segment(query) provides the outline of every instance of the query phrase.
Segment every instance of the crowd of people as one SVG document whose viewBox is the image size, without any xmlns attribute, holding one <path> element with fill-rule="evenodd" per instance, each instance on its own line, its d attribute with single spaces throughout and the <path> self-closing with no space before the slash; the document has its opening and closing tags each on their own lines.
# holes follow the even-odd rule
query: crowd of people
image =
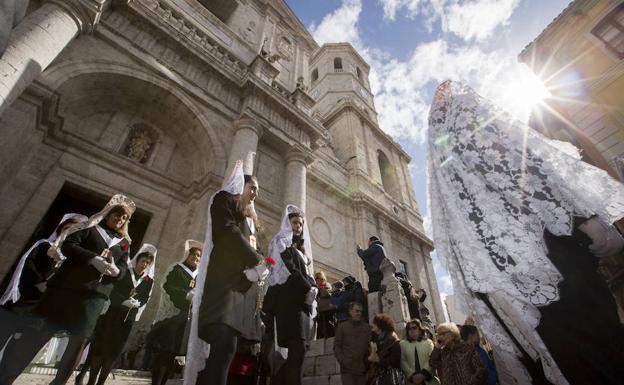
<svg viewBox="0 0 624 385">
<path fill-rule="evenodd" d="M 75 382 L 80 385 L 89 372 L 88 384 L 103 385 L 158 282 L 162 288 L 162 300 L 145 344 L 154 385 L 164 385 L 178 366 L 183 366 L 184 385 L 248 384 L 250 376 L 275 385 L 300 385 L 307 340 L 334 336 L 334 352 L 340 366 L 343 384 L 392 385 L 421 384 L 464 385 L 492 385 L 498 381 L 491 353 L 481 346 L 479 332 L 473 325 L 441 324 L 434 328 L 424 303 L 426 292 L 414 288 L 403 273 L 396 276 L 407 298 L 411 320 L 398 332 L 394 325 L 405 321 L 367 312 L 367 293 L 352 275 L 330 285 L 322 271 L 314 275 L 313 256 L 305 213 L 293 204 L 285 207 L 279 230 L 271 240 L 266 253 L 258 241 L 261 228 L 254 204 L 259 191 L 258 179 L 244 174 L 239 160 L 221 188 L 210 199 L 204 241 L 186 240 L 183 258 L 160 280 L 153 272 L 158 248 L 146 243 L 133 254 L 128 229 L 136 204 L 124 195 L 115 195 L 101 211 L 88 218 L 77 214 L 65 215 L 51 236 L 36 242 L 20 258 L 0 300 L 0 344 L 5 347 L 0 363 L 0 385 L 11 385 L 51 337 L 62 333 L 70 338 L 51 385 L 65 384 L 78 365 L 87 345 L 90 352 Z M 495 347 L 498 362 L 521 384 L 621 384 L 624 377 L 624 333 L 612 294 L 598 270 L 599 258 L 621 255 L 624 239 L 612 223 L 624 215 L 624 185 L 529 130 L 522 130 L 466 87 L 448 82 L 439 87 L 431 114 L 430 147 L 432 214 L 438 254 L 448 265 L 457 293 Z M 385 292 L 387 257 L 382 241 L 371 236 L 366 249 L 356 248 L 368 275 L 368 293 Z M 579 304 L 591 304 L 590 311 Z"/>
</svg>

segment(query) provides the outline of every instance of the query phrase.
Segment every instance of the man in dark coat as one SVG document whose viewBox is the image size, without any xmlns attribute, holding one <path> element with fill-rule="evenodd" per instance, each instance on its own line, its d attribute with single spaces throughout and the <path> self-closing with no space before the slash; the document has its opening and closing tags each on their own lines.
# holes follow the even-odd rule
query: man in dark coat
<svg viewBox="0 0 624 385">
<path fill-rule="evenodd" d="M 381 291 L 381 282 L 383 278 L 383 274 L 380 269 L 381 263 L 386 256 L 383 244 L 376 236 L 369 237 L 368 247 L 366 250 L 362 250 L 358 244 L 357 249 L 357 255 L 363 260 L 369 279 L 368 285 L 369 293 Z"/>
<path fill-rule="evenodd" d="M 288 355 L 285 363 L 277 372 L 273 382 L 277 384 L 300 385 L 302 380 L 302 368 L 305 351 L 305 346 L 304 342 L 308 334 L 306 320 L 312 313 L 312 304 L 318 291 L 313 289 L 316 285 L 313 277 L 308 274 L 305 253 L 303 234 L 304 217 L 302 212 L 294 212 L 288 215 L 288 219 L 292 227 L 292 244 L 281 253 L 280 257 L 290 274 L 284 283 L 269 287 L 263 303 L 263 310 L 270 316 L 275 317 L 276 329 L 278 345 L 288 349 Z"/>
<path fill-rule="evenodd" d="M 257 178 L 245 174 L 242 194 L 235 195 L 225 191 L 221 191 L 215 195 L 210 210 L 212 225 L 212 236 L 213 248 L 210 255 L 198 317 L 198 337 L 210 345 L 210 354 L 205 363 L 204 369 L 197 374 L 197 384 L 212 384 L 225 385 L 227 381 L 227 372 L 236 351 L 239 337 L 259 341 L 261 337 L 253 324 L 258 290 L 257 282 L 265 279 L 268 272 L 257 247 L 256 223 L 253 202 L 258 192 Z"/>
<path fill-rule="evenodd" d="M 56 273 L 48 282 L 47 289 L 34 312 L 46 320 L 43 328 L 24 331 L 20 339 L 7 345 L 0 369 L 0 384 L 7 385 L 12 383 L 50 338 L 60 331 L 65 331 L 71 336 L 56 376 L 51 384 L 64 384 L 76 367 L 87 340 L 91 336 L 98 318 L 105 306 L 113 287 L 113 283 L 124 274 L 128 263 L 129 238 L 127 229 L 128 221 L 135 208 L 134 203 L 122 195 L 115 195 L 101 212 L 93 216 L 86 222 L 71 229 L 61 244 L 61 251 L 66 259 Z"/>
</svg>

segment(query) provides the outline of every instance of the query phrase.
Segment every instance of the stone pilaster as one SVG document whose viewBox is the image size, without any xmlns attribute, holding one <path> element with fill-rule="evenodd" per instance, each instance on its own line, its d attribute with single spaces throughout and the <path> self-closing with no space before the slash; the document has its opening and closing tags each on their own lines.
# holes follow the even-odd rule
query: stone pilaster
<svg viewBox="0 0 624 385">
<path fill-rule="evenodd" d="M 284 196 L 285 204 L 293 204 L 305 211 L 306 199 L 306 190 L 307 164 L 309 163 L 310 157 L 306 149 L 296 146 L 288 151 L 285 158 L 286 162 L 285 175 L 285 192 Z"/>
<path fill-rule="evenodd" d="M 75 37 L 82 32 L 88 32 L 93 30 L 98 22 L 102 12 L 110 4 L 110 0 L 55 0 L 45 3 L 39 8 L 24 18 L 21 22 L 11 33 L 7 49 L 0 60 L 0 115 L 50 64 Z"/>
<path fill-rule="evenodd" d="M 242 160 L 245 174 L 252 174 L 254 169 L 254 162 L 259 139 L 262 134 L 262 128 L 256 120 L 248 117 L 242 117 L 235 122 L 234 125 L 236 131 L 234 137 L 230 153 L 228 164 L 228 170 L 226 173 L 226 177 L 228 176 L 234 165 L 237 160 Z"/>
</svg>

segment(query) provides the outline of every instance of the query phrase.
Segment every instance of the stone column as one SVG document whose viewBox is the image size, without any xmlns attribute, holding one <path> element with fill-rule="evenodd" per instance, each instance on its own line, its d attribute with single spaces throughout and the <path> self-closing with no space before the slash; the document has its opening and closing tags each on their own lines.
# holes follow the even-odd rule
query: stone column
<svg viewBox="0 0 624 385">
<path fill-rule="evenodd" d="M 11 33 L 7 48 L 0 60 L 0 115 L 50 64 L 62 51 L 80 32 L 92 30 L 97 23 L 104 8 L 109 5 L 110 0 L 57 0 L 44 3 L 41 7 L 25 17 Z"/>
<path fill-rule="evenodd" d="M 228 163 L 228 168 L 226 174 L 227 179 L 237 160 L 243 160 L 244 174 L 253 174 L 255 156 L 259 139 L 262 133 L 262 128 L 256 120 L 246 117 L 244 117 L 237 120 L 234 125 L 236 131 L 233 140 Z"/>
<path fill-rule="evenodd" d="M 309 157 L 305 149 L 297 147 L 292 147 L 287 153 L 285 158 L 286 162 L 285 177 L 285 185 L 284 204 L 293 204 L 305 211 L 306 199 L 306 188 L 307 164 Z"/>
</svg>

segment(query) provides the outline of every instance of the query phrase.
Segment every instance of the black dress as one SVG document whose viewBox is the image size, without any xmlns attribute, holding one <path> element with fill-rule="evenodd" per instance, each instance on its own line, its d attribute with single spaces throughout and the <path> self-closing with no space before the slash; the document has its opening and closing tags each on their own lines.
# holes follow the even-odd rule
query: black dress
<svg viewBox="0 0 624 385">
<path fill-rule="evenodd" d="M 178 312 L 169 318 L 163 319 L 155 323 L 148 337 L 149 343 L 149 347 L 155 350 L 175 354 L 179 354 L 184 352 L 187 347 L 183 345 L 184 334 L 189 316 L 191 302 L 186 298 L 188 293 L 194 286 L 195 279 L 190 273 L 179 264 L 177 263 L 169 273 L 163 286 L 164 294 L 168 296 Z"/>
<path fill-rule="evenodd" d="M 131 274 L 135 273 L 129 268 L 123 277 L 115 283 L 112 291 L 110 297 L 111 304 L 107 312 L 98 319 L 94 334 L 94 338 L 90 348 L 90 354 L 100 357 L 114 359 L 120 355 L 125 345 L 135 320 L 139 308 L 129 308 L 121 304 L 131 296 L 141 303 L 141 307 L 147 303 L 153 284 L 153 280 L 147 276 L 140 278 L 135 289 Z"/>
<path fill-rule="evenodd" d="M 541 320 L 537 330 L 556 363 L 570 384 L 624 384 L 624 329 L 620 323 L 616 309 L 616 305 L 604 279 L 597 271 L 599 259 L 589 252 L 588 247 L 592 242 L 584 233 L 576 228 L 571 236 L 555 236 L 546 230 L 544 237 L 549 251 L 548 256 L 564 278 L 559 284 L 560 300 L 545 307 L 540 307 Z"/>
<path fill-rule="evenodd" d="M 18 314 L 30 314 L 42 296 L 42 291 L 38 289 L 36 285 L 46 282 L 54 273 L 57 269 L 55 261 L 47 255 L 50 246 L 50 242 L 44 241 L 39 244 L 36 248 L 32 250 L 26 258 L 22 271 L 19 283 L 19 287 L 20 297 L 16 303 L 8 302 L 2 306 L 5 309 Z M 8 279 L 12 275 L 7 275 Z"/>
<path fill-rule="evenodd" d="M 264 312 L 275 317 L 277 328 L 277 338 L 280 346 L 287 346 L 288 341 L 295 339 L 303 340 L 306 336 L 303 329 L 304 323 L 303 317 L 304 313 L 310 315 L 311 310 L 309 305 L 305 304 L 306 295 L 312 287 L 313 278 L 307 275 L 305 262 L 297 250 L 292 246 L 281 253 L 281 257 L 290 273 L 291 273 L 284 284 L 271 286 L 268 290 L 264 299 L 263 306 Z"/>
<path fill-rule="evenodd" d="M 91 227 L 72 233 L 66 238 L 61 247 L 61 251 L 66 259 L 52 278 L 48 281 L 47 288 L 35 311 L 60 330 L 64 330 L 73 335 L 87 338 L 91 335 L 116 281 L 125 275 L 127 268 L 129 243 L 125 238 L 110 248 L 95 227 Z M 100 255 L 105 248 L 110 249 L 110 254 L 120 272 L 117 277 L 103 275 L 94 267 L 90 263 L 91 259 Z M 119 237 L 114 231 L 102 225 L 103 229 L 112 237 Z"/>
</svg>

